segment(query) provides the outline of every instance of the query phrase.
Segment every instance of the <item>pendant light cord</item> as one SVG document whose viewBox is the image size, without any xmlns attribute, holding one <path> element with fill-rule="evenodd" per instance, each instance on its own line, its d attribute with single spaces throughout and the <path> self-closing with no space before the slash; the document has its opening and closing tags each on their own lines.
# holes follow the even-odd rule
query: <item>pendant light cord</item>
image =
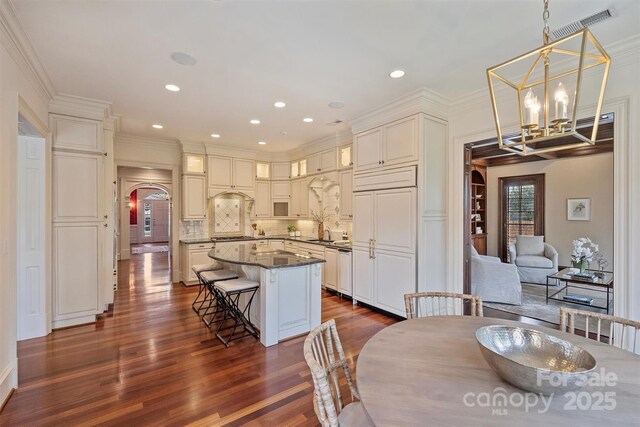
<svg viewBox="0 0 640 427">
<path fill-rule="evenodd" d="M 543 34 L 543 44 L 546 45 L 549 43 L 549 34 L 550 28 L 549 30 L 548 20 L 550 15 L 548 7 L 549 0 L 543 0 L 544 4 L 543 19 L 544 23 Z"/>
</svg>

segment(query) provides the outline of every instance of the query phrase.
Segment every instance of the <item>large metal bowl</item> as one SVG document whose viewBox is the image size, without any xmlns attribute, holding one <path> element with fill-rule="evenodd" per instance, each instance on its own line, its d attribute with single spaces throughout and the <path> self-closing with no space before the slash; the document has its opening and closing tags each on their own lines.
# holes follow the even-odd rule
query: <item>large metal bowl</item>
<svg viewBox="0 0 640 427">
<path fill-rule="evenodd" d="M 554 393 L 561 393 L 578 389 L 587 383 L 596 367 L 596 361 L 592 355 L 585 350 L 563 339 L 534 330 L 518 327 L 498 325 L 480 327 L 476 332 L 476 337 L 483 357 L 494 371 L 502 378 L 508 382 L 524 390 L 547 395 Z"/>
</svg>

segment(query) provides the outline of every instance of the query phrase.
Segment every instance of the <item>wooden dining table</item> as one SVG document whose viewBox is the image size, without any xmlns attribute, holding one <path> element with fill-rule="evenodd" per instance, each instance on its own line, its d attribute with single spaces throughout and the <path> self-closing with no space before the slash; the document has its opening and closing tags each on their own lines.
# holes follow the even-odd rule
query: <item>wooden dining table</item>
<svg viewBox="0 0 640 427">
<path fill-rule="evenodd" d="M 495 318 L 464 316 L 436 316 L 408 320 L 390 326 L 377 333 L 364 346 L 357 361 L 357 382 L 362 404 L 373 426 L 484 426 L 567 426 L 571 425 L 607 427 L 621 425 L 640 425 L 640 356 L 624 350 L 578 336 L 540 326 Z M 537 330 L 561 338 L 581 347 L 593 355 L 597 362 L 595 379 L 577 391 L 546 396 L 526 392 L 501 379 L 489 366 L 481 354 L 475 335 L 476 329 L 486 325 L 508 325 Z"/>
</svg>

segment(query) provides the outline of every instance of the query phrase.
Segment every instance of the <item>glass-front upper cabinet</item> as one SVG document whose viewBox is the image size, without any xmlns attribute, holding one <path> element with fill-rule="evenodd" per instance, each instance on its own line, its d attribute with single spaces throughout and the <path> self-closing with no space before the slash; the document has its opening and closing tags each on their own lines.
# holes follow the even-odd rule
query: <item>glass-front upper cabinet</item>
<svg viewBox="0 0 640 427">
<path fill-rule="evenodd" d="M 196 154 L 184 153 L 183 157 L 184 161 L 183 165 L 184 173 L 189 174 L 205 174 L 205 156 L 201 154 Z"/>
<path fill-rule="evenodd" d="M 256 178 L 259 179 L 269 179 L 270 177 L 270 164 L 268 163 L 264 163 L 256 162 Z"/>
<path fill-rule="evenodd" d="M 295 161 L 291 163 L 291 178 L 299 177 L 308 175 L 307 174 L 307 160 L 305 159 L 300 159 L 302 160 Z"/>
<path fill-rule="evenodd" d="M 341 168 L 345 168 L 353 165 L 352 160 L 352 146 L 350 145 L 348 146 L 342 147 L 340 150 L 340 164 Z"/>
</svg>

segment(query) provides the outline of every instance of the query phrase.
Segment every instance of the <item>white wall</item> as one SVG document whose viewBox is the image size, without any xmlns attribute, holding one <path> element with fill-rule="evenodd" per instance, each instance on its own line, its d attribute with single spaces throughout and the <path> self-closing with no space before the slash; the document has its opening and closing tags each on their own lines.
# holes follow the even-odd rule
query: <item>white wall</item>
<svg viewBox="0 0 640 427">
<path fill-rule="evenodd" d="M 620 316 L 640 320 L 640 265 L 637 261 L 640 257 L 640 216 L 636 214 L 640 209 L 640 119 L 640 70 L 640 35 L 604 47 L 612 58 L 611 68 L 602 112 L 616 111 L 614 161 L 614 237 L 616 288 L 614 299 L 614 311 Z M 476 93 L 453 103 L 450 111 L 451 139 L 450 153 L 451 213 L 451 227 L 449 231 L 452 241 L 449 267 L 451 272 L 450 289 L 461 291 L 463 282 L 463 256 L 464 252 L 463 217 L 463 147 L 465 143 L 495 137 L 495 129 L 488 91 L 484 89 Z M 500 117 L 510 131 L 517 131 L 517 117 L 515 113 L 510 117 Z M 586 80 L 582 84 L 589 85 L 597 82 Z"/>
<path fill-rule="evenodd" d="M 613 209 L 614 205 L 613 190 L 613 153 L 535 162 L 487 168 L 487 229 L 488 233 L 487 246 L 489 255 L 499 256 L 500 246 L 498 234 L 500 223 L 499 177 L 504 177 L 535 174 L 545 174 L 545 241 L 555 247 L 559 254 L 559 265 L 569 266 L 571 262 L 572 240 L 582 237 L 588 237 L 599 244 L 600 252 L 609 263 L 609 268 L 613 268 Z M 591 221 L 567 221 L 567 198 L 591 198 Z"/>
<path fill-rule="evenodd" d="M 0 202 L 0 405 L 5 400 L 11 389 L 17 387 L 16 304 L 17 274 L 17 214 L 16 210 L 17 202 L 16 171 L 19 98 L 23 100 L 42 123 L 48 123 L 48 100 L 47 96 L 28 75 L 24 63 L 14 60 L 17 55 L 4 27 L 0 31 Z M 1 4 L 2 14 L 0 21 L 4 20 L 5 4 Z"/>
</svg>

